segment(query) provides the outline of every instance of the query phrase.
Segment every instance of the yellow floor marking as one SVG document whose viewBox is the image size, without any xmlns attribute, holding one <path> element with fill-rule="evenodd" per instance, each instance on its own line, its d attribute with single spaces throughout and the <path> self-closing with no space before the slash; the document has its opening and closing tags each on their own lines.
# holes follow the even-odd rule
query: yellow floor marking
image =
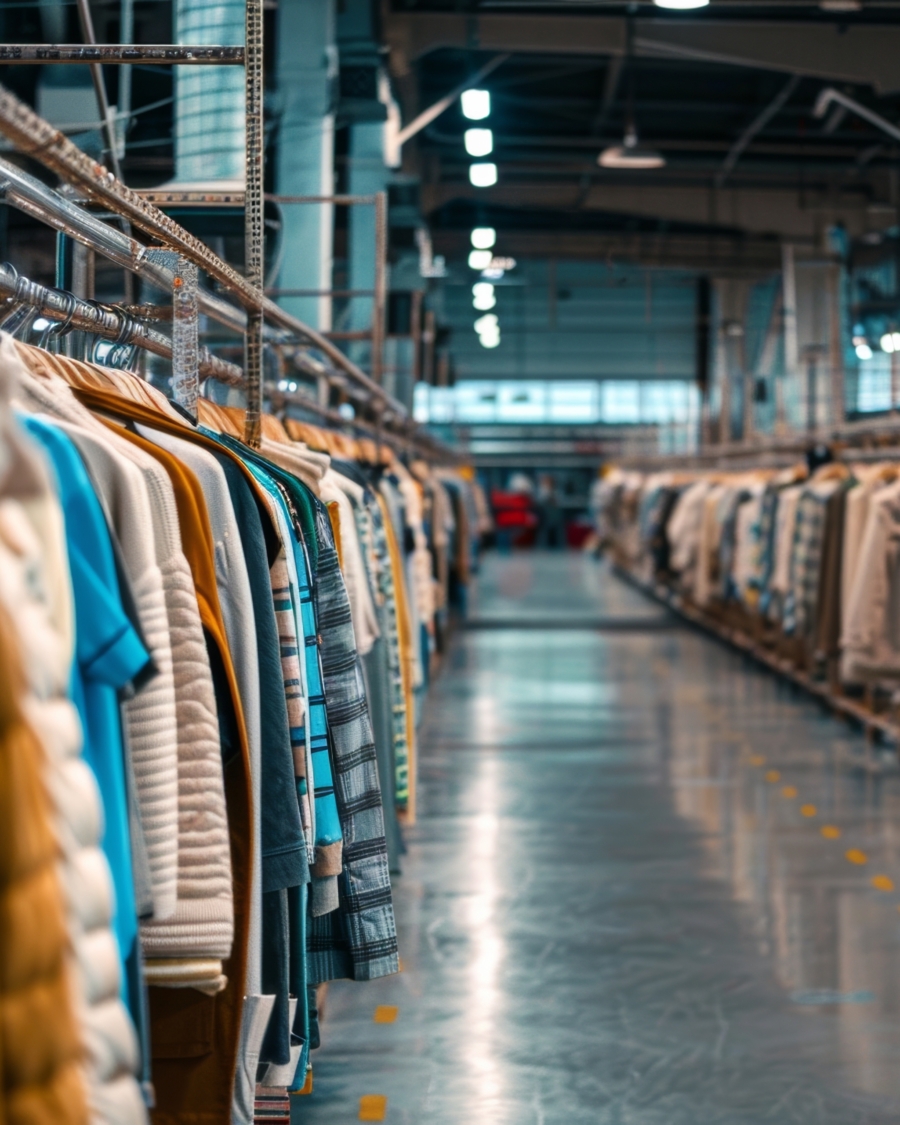
<svg viewBox="0 0 900 1125">
<path fill-rule="evenodd" d="M 862 851 L 858 849 L 850 849 L 844 854 L 847 861 L 856 865 L 865 865 L 868 861 L 868 856 Z"/>
<path fill-rule="evenodd" d="M 816 806 L 812 804 L 804 804 L 800 810 L 802 816 L 809 818 L 815 817 L 818 811 Z"/>
<path fill-rule="evenodd" d="M 373 1019 L 376 1024 L 389 1024 L 395 1022 L 397 1018 L 399 1010 L 397 1006 L 378 1005 L 375 1010 Z"/>
<path fill-rule="evenodd" d="M 770 783 L 774 783 L 778 782 L 781 778 L 781 773 L 777 770 L 769 770 L 765 775 L 765 780 Z"/>
<path fill-rule="evenodd" d="M 365 1095 L 360 1098 L 360 1102 L 358 1119 L 361 1121 L 374 1121 L 379 1122 L 385 1120 L 387 1105 L 387 1097 L 383 1095 Z"/>
<path fill-rule="evenodd" d="M 841 835 L 841 829 L 832 825 L 826 825 L 821 828 L 821 835 L 827 839 L 838 839 Z"/>
<path fill-rule="evenodd" d="M 793 786 L 786 786 L 782 788 L 782 796 L 787 799 L 795 799 L 798 795 L 798 790 Z"/>
<path fill-rule="evenodd" d="M 398 973 L 402 973 L 404 971 L 404 967 L 403 962 L 401 958 L 398 958 Z"/>
<path fill-rule="evenodd" d="M 765 763 L 765 756 L 755 754 L 750 756 L 748 760 L 750 765 L 756 767 L 762 767 Z"/>
<path fill-rule="evenodd" d="M 889 893 L 895 889 L 893 880 L 889 877 L 884 875 L 875 875 L 871 881 L 872 885 L 875 889 Z"/>
</svg>

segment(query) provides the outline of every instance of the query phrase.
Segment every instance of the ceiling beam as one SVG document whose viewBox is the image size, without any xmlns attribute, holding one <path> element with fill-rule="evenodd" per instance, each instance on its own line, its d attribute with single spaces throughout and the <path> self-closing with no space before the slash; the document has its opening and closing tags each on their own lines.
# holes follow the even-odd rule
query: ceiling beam
<svg viewBox="0 0 900 1125">
<path fill-rule="evenodd" d="M 900 91 L 900 26 L 848 25 L 812 22 L 718 21 L 693 18 L 678 21 L 641 18 L 635 40 L 635 53 L 640 56 L 701 61 L 770 70 L 833 81 L 873 86 L 880 95 Z M 624 55 L 626 51 L 626 20 L 622 17 L 571 15 L 475 14 L 420 12 L 390 12 L 385 19 L 385 35 L 391 50 L 391 67 L 398 77 L 407 73 L 415 62 L 431 52 L 443 48 L 563 55 Z"/>
<path fill-rule="evenodd" d="M 799 190 L 731 187 L 703 190 L 695 186 L 641 184 L 632 182 L 622 184 L 602 183 L 593 185 L 581 207 L 581 215 L 596 210 L 622 217 L 623 225 L 627 217 L 726 228 L 757 236 L 774 236 L 813 243 L 820 241 L 827 226 L 842 222 L 851 236 L 860 236 L 872 230 L 881 230 L 897 222 L 897 211 L 880 204 L 874 209 L 866 192 L 827 192 L 811 189 Z M 484 204 L 530 211 L 574 211 L 580 196 L 577 184 L 546 182 L 501 183 L 490 189 L 475 189 L 464 183 L 423 184 L 422 202 L 427 215 L 456 200 L 469 199 Z"/>
<path fill-rule="evenodd" d="M 601 261 L 609 264 L 624 263 L 657 268 L 679 268 L 713 272 L 718 276 L 759 277 L 779 268 L 781 260 L 780 244 L 776 241 L 757 239 L 742 240 L 724 235 L 696 235 L 614 232 L 543 232 L 503 231 L 502 236 L 503 253 L 519 259 Z M 436 231 L 433 240 L 435 249 L 452 261 L 463 262 L 468 247 L 468 235 L 453 231 Z"/>
</svg>

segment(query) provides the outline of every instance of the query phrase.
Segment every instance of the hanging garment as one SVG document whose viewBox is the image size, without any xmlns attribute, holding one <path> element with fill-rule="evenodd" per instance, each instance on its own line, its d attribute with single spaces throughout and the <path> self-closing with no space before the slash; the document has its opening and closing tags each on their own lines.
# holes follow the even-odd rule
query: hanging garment
<svg viewBox="0 0 900 1125">
<path fill-rule="evenodd" d="M 42 376 L 31 375 L 22 368 L 19 386 L 22 405 L 31 410 L 47 411 L 61 431 L 70 437 L 84 461 L 119 546 L 156 674 L 124 705 L 125 724 L 151 878 L 153 916 L 159 920 L 173 915 L 177 896 L 178 739 L 173 660 L 163 572 L 158 564 L 157 548 L 161 540 L 147 530 L 156 529 L 148 492 L 139 468 L 131 461 L 124 443 L 109 438 L 101 426 L 101 439 L 96 434 L 97 421 L 73 398 L 70 388 L 48 368 Z M 170 566 L 168 554 L 160 550 L 166 567 Z"/>
<path fill-rule="evenodd" d="M 25 721 L 20 702 L 25 690 L 25 678 L 18 659 L 18 639 L 6 611 L 0 612 L 0 952 L 0 1076 L 0 1120 L 11 1125 L 88 1125 L 87 1093 L 82 1072 L 82 1044 L 72 997 L 66 912 L 58 869 L 59 846 L 52 825 L 52 807 L 45 788 L 46 758 L 38 739 Z"/>
</svg>

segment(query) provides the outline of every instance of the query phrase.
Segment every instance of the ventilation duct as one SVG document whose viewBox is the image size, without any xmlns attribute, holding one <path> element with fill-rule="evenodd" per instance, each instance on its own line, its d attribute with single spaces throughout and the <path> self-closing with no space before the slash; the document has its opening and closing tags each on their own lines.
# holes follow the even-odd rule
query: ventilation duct
<svg viewBox="0 0 900 1125">
<path fill-rule="evenodd" d="M 238 66 L 181 66 L 175 68 L 175 182 L 182 187 L 225 181 L 233 188 L 244 184 L 245 115 L 244 70 Z M 243 46 L 245 31 L 245 5 L 239 0 L 176 0 L 177 41 L 182 44 Z"/>
</svg>

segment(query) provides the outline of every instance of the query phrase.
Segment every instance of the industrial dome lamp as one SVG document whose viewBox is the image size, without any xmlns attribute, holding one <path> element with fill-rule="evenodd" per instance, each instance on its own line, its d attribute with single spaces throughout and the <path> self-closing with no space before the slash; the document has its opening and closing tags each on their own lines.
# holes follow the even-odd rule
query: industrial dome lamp
<svg viewBox="0 0 900 1125">
<path fill-rule="evenodd" d="M 633 20 L 629 15 L 626 26 L 626 56 L 625 63 L 627 78 L 627 96 L 623 144 L 606 147 L 597 158 L 598 165 L 604 168 L 626 170 L 650 170 L 665 167 L 666 161 L 661 153 L 641 145 L 635 123 L 634 98 L 635 72 L 633 42 Z"/>
<path fill-rule="evenodd" d="M 627 127 L 622 145 L 606 147 L 599 155 L 596 162 L 602 167 L 613 169 L 650 170 L 664 167 L 666 163 L 665 158 L 661 153 L 640 144 L 635 126 L 632 121 Z"/>
</svg>

